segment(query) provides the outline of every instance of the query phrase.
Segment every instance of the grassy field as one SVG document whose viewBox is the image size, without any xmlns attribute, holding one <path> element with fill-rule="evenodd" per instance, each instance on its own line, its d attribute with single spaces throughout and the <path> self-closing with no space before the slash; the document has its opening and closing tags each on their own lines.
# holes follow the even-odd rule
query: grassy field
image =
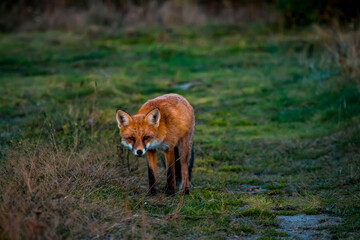
<svg viewBox="0 0 360 240">
<path fill-rule="evenodd" d="M 335 239 L 360 239 L 360 94 L 354 78 L 345 74 L 327 52 L 323 43 L 311 29 L 294 32 L 277 32 L 267 27 L 254 25 L 245 27 L 223 26 L 165 29 L 106 31 L 16 33 L 0 35 L 0 239 L 82 239 L 86 238 L 105 239 L 180 239 L 281 239 L 293 237 L 279 227 L 278 215 L 325 214 L 342 217 L 340 225 L 323 227 Z M 164 193 L 165 173 L 160 160 L 158 170 L 160 193 L 154 197 L 147 197 L 147 171 L 145 158 L 136 159 L 121 147 L 115 116 L 116 109 L 122 109 L 134 114 L 146 100 L 170 92 L 178 93 L 186 97 L 196 111 L 195 160 L 192 184 L 189 196 L 166 197 Z M 261 189 L 249 193 L 248 188 Z"/>
</svg>

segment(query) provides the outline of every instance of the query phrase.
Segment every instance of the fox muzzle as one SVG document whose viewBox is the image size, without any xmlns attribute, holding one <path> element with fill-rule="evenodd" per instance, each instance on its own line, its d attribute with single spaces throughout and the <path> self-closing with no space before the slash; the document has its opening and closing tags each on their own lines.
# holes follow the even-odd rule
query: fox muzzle
<svg viewBox="0 0 360 240">
<path fill-rule="evenodd" d="M 133 150 L 134 155 L 138 157 L 143 156 L 146 152 L 146 150 L 144 149 L 136 149 L 138 150 Z"/>
</svg>

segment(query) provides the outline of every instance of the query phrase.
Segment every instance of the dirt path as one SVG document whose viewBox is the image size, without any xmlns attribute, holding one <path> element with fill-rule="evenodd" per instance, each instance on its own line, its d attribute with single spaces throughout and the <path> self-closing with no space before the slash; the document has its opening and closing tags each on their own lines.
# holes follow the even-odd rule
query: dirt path
<svg viewBox="0 0 360 240">
<path fill-rule="evenodd" d="M 277 220 L 279 221 L 280 229 L 279 230 L 285 231 L 289 236 L 290 238 L 295 239 L 318 239 L 316 240 L 328 239 L 330 238 L 329 229 L 331 227 L 341 223 L 342 219 L 338 217 L 333 217 L 326 214 L 316 215 L 310 215 L 300 214 L 293 216 L 277 216 Z"/>
</svg>

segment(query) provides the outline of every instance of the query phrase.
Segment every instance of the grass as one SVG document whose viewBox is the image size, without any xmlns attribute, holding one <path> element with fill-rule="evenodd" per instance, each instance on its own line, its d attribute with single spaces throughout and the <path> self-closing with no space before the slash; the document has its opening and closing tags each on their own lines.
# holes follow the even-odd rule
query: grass
<svg viewBox="0 0 360 240">
<path fill-rule="evenodd" d="M 40 238 L 140 238 L 171 239 L 181 237 L 211 239 L 224 239 L 234 236 L 247 237 L 256 236 L 266 240 L 289 236 L 279 230 L 275 215 L 312 214 L 326 213 L 343 217 L 344 223 L 330 230 L 334 238 L 360 237 L 360 211 L 359 127 L 360 95 L 351 76 L 343 75 L 340 66 L 323 60 L 326 50 L 310 29 L 297 32 L 277 32 L 263 26 L 238 27 L 228 26 L 205 26 L 189 28 L 135 30 L 96 34 L 84 32 L 39 32 L 3 34 L 0 38 L 0 144 L 0 238 L 9 239 Z M 115 119 L 115 110 L 120 108 L 134 114 L 147 99 L 169 92 L 183 94 L 195 108 L 197 125 L 194 139 L 196 156 L 190 196 L 167 197 L 161 192 L 155 197 L 145 197 L 147 186 L 146 159 L 134 159 L 121 146 Z M 244 186 L 256 186 L 269 190 L 259 194 L 240 194 L 239 190 Z M 159 184 L 161 189 L 165 183 L 164 170 L 159 162 Z M 188 90 L 181 90 L 175 86 L 186 83 L 193 83 Z"/>
</svg>

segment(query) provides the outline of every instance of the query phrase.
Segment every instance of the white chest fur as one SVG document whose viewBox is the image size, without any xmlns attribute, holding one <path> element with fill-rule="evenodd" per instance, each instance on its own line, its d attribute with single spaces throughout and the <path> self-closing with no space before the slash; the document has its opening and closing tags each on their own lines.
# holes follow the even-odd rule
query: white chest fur
<svg viewBox="0 0 360 240">
<path fill-rule="evenodd" d="M 147 149 L 154 150 L 160 150 L 164 151 L 168 149 L 169 147 L 169 145 L 168 144 L 163 142 L 163 140 L 154 140 L 150 142 L 146 145 Z"/>
</svg>

